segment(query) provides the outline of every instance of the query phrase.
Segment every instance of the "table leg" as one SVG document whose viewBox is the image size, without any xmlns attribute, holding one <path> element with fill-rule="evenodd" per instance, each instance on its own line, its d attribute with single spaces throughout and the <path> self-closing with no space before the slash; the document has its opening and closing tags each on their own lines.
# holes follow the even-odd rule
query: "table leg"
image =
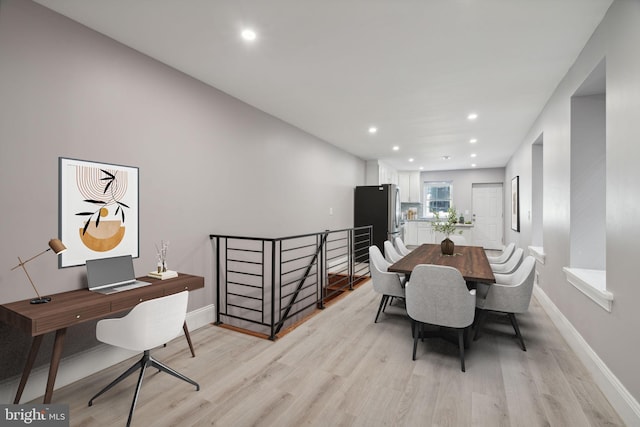
<svg viewBox="0 0 640 427">
<path fill-rule="evenodd" d="M 193 357 L 195 357 L 195 352 L 192 343 L 189 331 L 187 327 L 186 320 L 183 325 L 183 328 L 184 334 L 187 340 L 192 356 Z"/>
<path fill-rule="evenodd" d="M 65 335 L 66 335 L 66 328 L 63 328 L 56 331 L 55 339 L 52 354 L 49 370 L 49 373 L 43 403 L 46 404 L 50 403 L 52 398 L 55 381 L 59 365 L 61 358 Z"/>
<path fill-rule="evenodd" d="M 33 337 L 31 347 L 28 356 L 22 375 L 16 395 L 13 404 L 19 404 L 20 400 L 36 358 L 38 352 L 43 339 L 43 335 L 40 335 Z"/>
</svg>

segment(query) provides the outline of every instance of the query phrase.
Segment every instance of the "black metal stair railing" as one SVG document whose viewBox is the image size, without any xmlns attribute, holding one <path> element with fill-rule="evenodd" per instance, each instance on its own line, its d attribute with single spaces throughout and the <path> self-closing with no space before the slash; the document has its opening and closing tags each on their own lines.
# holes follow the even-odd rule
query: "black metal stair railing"
<svg viewBox="0 0 640 427">
<path fill-rule="evenodd" d="M 266 334 L 273 340 L 286 327 L 292 325 L 318 308 L 324 308 L 326 302 L 353 288 L 355 283 L 369 276 L 368 259 L 368 249 L 372 241 L 372 226 L 322 232 L 274 239 L 241 236 L 209 235 L 215 247 L 216 307 L 216 324 L 224 323 L 254 332 Z"/>
</svg>

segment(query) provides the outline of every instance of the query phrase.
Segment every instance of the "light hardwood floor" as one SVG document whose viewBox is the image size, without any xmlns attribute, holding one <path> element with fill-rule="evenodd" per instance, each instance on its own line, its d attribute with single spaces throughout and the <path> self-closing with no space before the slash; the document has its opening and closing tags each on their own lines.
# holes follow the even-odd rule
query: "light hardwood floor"
<svg viewBox="0 0 640 427">
<path fill-rule="evenodd" d="M 145 378 L 133 422 L 136 426 L 384 426 L 619 426 L 624 425 L 534 298 L 529 312 L 518 317 L 528 352 L 521 351 L 507 319 L 489 317 L 484 335 L 470 346 L 466 355 L 466 373 L 461 372 L 456 346 L 440 339 L 427 340 L 418 344 L 417 361 L 411 361 L 412 341 L 409 322 L 400 303 L 390 307 L 377 324 L 373 323 L 380 297 L 368 282 L 275 342 L 212 326 L 204 327 L 191 333 L 198 357 L 192 359 L 183 337 L 177 338 L 166 347 L 151 352 L 155 357 L 200 383 L 201 390 L 165 374 L 150 370 Z M 132 376 L 96 400 L 91 408 L 86 405 L 88 399 L 132 363 L 132 359 L 93 375 L 55 392 L 53 403 L 69 403 L 71 426 L 112 426 L 125 424 L 136 379 Z"/>
</svg>

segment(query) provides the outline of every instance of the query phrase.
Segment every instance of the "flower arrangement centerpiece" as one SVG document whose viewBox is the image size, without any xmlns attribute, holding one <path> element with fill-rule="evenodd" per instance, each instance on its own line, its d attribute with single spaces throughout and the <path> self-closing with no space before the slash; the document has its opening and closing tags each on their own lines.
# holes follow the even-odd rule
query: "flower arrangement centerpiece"
<svg viewBox="0 0 640 427">
<path fill-rule="evenodd" d="M 461 234 L 463 231 L 457 231 L 456 223 L 458 218 L 456 209 L 454 207 L 450 207 L 447 211 L 447 215 L 446 219 L 441 219 L 439 214 L 436 210 L 434 213 L 435 220 L 433 224 L 433 229 L 445 235 L 445 239 L 441 243 L 441 250 L 444 255 L 453 255 L 455 246 L 453 241 L 449 239 L 449 236 L 454 233 Z"/>
</svg>

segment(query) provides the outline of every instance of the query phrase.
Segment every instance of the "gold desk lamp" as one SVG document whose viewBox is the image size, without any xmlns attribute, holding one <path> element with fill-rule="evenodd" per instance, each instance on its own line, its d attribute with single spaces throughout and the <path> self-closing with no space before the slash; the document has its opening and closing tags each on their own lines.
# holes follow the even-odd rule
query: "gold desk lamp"
<svg viewBox="0 0 640 427">
<path fill-rule="evenodd" d="M 43 254 L 48 251 L 53 250 L 56 255 L 58 255 L 67 250 L 64 244 L 58 239 L 51 239 L 48 244 L 49 244 L 49 248 L 28 259 L 24 261 L 18 256 L 19 264 L 12 268 L 11 267 L 11 272 L 21 266 L 24 271 L 38 297 L 31 300 L 30 303 L 33 304 L 39 304 L 46 303 L 51 301 L 51 297 L 42 297 L 39 293 L 26 269 L 25 264 L 29 262 Z"/>
</svg>

